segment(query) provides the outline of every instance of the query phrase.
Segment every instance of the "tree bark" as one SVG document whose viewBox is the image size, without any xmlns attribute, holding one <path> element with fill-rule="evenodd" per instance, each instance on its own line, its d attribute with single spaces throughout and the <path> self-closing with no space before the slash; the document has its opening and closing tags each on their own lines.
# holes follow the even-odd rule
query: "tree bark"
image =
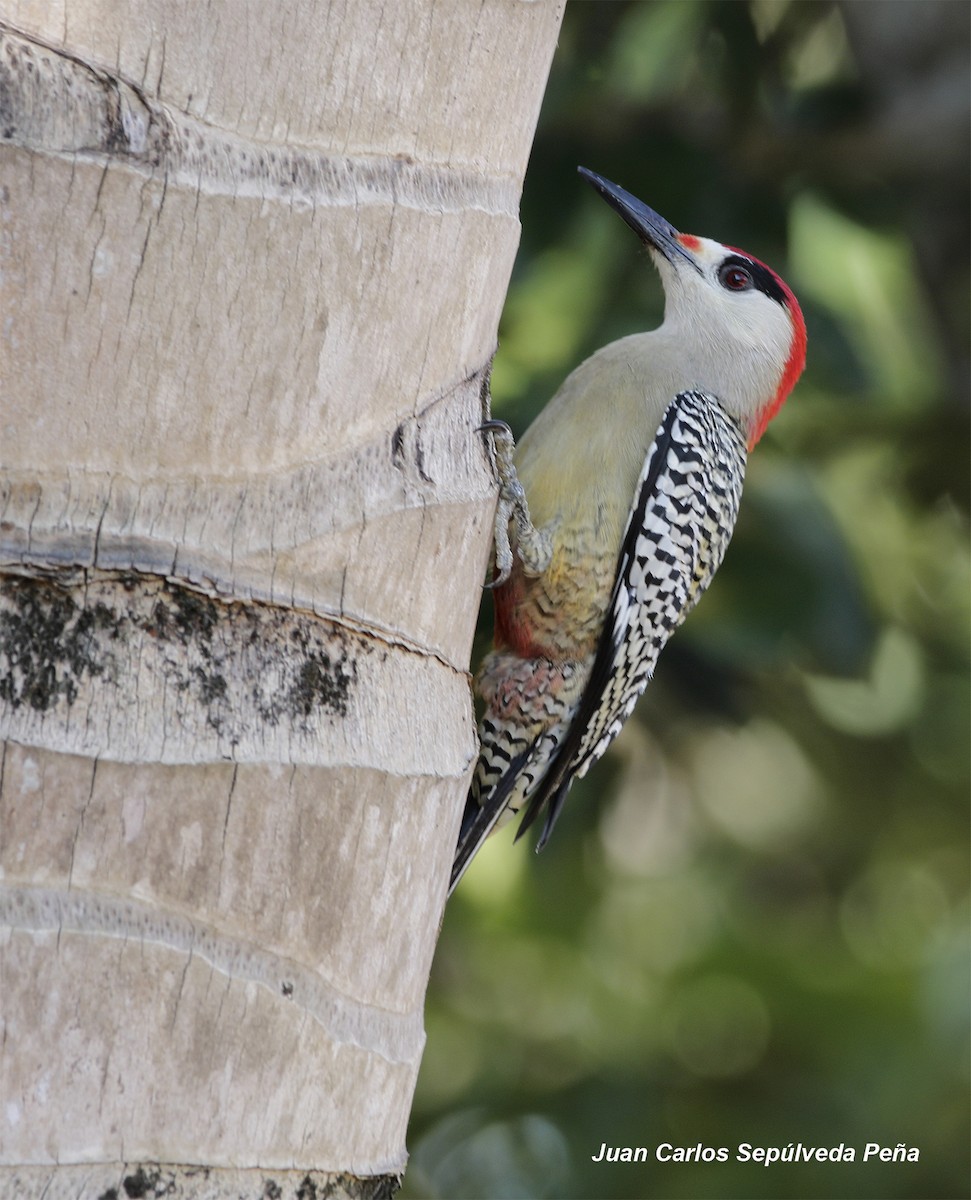
<svg viewBox="0 0 971 1200">
<path fill-rule="evenodd" d="M 518 195 L 562 10 L 559 3 L 334 0 L 326 5 L 112 0 L 59 6 L 0 0 L 0 401 L 0 737 L 0 1194 L 39 1195 L 325 1196 L 385 1194 L 405 1165 L 404 1135 L 423 1044 L 422 1006 L 475 739 L 466 671 L 496 499 L 492 465 L 479 433 L 500 311 L 518 241 Z"/>
</svg>

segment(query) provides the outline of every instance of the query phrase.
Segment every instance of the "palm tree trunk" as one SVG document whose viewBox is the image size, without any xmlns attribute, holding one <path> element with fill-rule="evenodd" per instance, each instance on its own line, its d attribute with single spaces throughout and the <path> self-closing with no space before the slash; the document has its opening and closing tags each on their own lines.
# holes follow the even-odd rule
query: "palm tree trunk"
<svg viewBox="0 0 971 1200">
<path fill-rule="evenodd" d="M 423 1043 L 422 1006 L 474 742 L 467 669 L 496 489 L 480 425 L 499 315 L 518 240 L 517 200 L 561 13 L 560 1 L 255 3 L 67 5 L 64 11 L 0 2 L 0 196 L 2 200 L 0 650 L 0 1195 L 150 1195 L 171 1182 L 178 1196 L 381 1195 L 405 1166 L 404 1136 Z"/>
</svg>

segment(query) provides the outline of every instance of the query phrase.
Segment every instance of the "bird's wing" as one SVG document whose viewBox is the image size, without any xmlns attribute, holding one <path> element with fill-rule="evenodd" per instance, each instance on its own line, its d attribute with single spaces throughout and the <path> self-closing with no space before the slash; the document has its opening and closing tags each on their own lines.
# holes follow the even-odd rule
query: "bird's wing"
<svg viewBox="0 0 971 1200">
<path fill-rule="evenodd" d="M 546 810 L 546 821 L 536 849 L 546 844 L 573 779 L 599 759 L 622 726 L 648 682 L 661 649 L 703 593 L 722 560 L 736 521 L 746 461 L 746 443 L 740 428 L 715 397 L 694 390 L 680 393 L 670 404 L 644 462 L 618 560 L 615 581 L 593 667 L 570 727 L 550 760 L 548 769 L 528 800 L 517 838 Z"/>
</svg>

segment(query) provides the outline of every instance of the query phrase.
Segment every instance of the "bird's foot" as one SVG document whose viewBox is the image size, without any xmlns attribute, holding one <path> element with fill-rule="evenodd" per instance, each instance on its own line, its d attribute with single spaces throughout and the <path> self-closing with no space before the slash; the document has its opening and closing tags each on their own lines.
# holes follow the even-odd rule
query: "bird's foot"
<svg viewBox="0 0 971 1200">
<path fill-rule="evenodd" d="M 524 489 L 518 477 L 513 460 L 515 444 L 510 427 L 502 420 L 489 419 L 479 429 L 493 433 L 497 470 L 500 484 L 494 531 L 495 545 L 496 576 L 486 587 L 496 588 L 508 580 L 513 564 L 513 550 L 509 535 L 509 521 L 514 519 L 516 526 L 516 549 L 527 576 L 538 576 L 548 568 L 552 557 L 552 536 L 544 530 L 539 530 L 532 524 Z"/>
</svg>

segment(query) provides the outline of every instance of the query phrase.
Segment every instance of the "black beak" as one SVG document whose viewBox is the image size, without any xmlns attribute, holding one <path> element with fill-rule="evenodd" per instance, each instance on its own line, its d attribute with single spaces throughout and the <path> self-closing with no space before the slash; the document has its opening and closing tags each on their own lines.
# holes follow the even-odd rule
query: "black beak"
<svg viewBox="0 0 971 1200">
<path fill-rule="evenodd" d="M 685 260 L 697 269 L 701 269 L 692 256 L 680 242 L 678 230 L 653 210 L 624 189 L 589 170 L 581 166 L 578 171 L 620 215 L 628 225 L 648 247 L 655 249 L 673 264 L 679 259 Z"/>
</svg>

